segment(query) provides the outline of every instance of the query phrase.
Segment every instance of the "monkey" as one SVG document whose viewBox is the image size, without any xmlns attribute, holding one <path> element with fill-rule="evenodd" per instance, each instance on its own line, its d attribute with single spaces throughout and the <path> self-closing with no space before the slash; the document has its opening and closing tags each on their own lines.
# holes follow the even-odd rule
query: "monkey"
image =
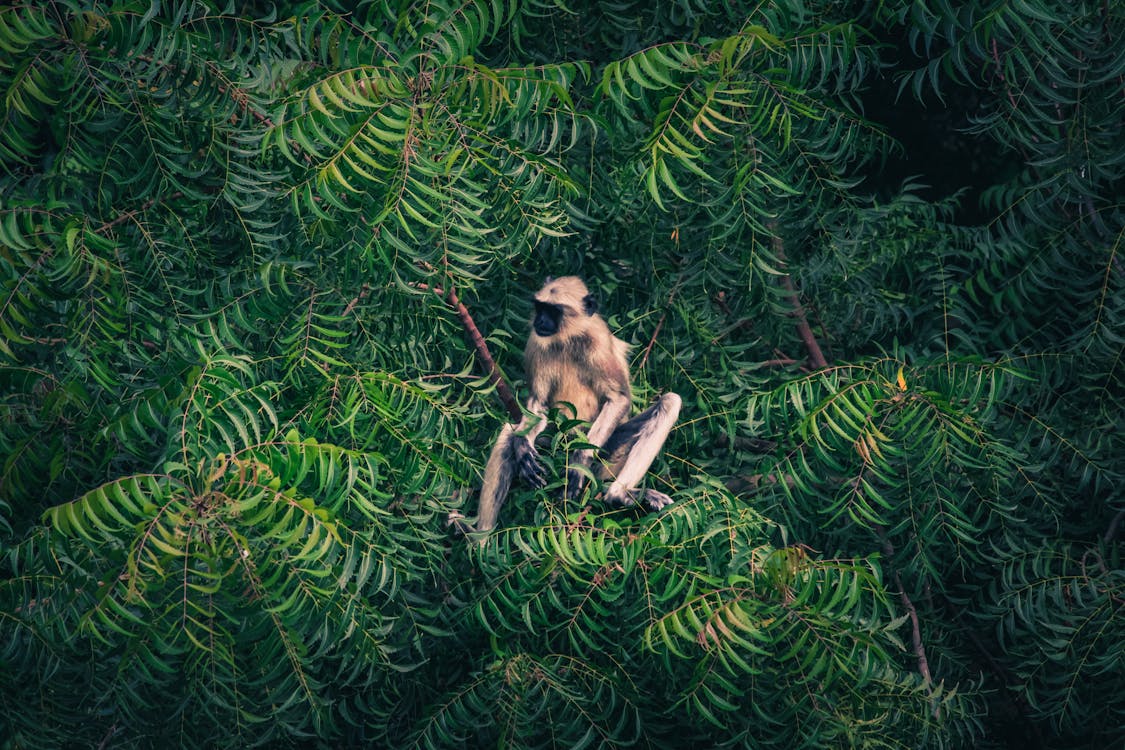
<svg viewBox="0 0 1125 750">
<path fill-rule="evenodd" d="M 682 401 L 676 393 L 665 393 L 646 409 L 630 419 L 631 389 L 628 361 L 629 345 L 611 333 L 584 281 L 575 276 L 549 278 L 534 296 L 529 336 L 524 351 L 525 375 L 530 392 L 524 415 L 518 424 L 505 424 L 493 446 L 486 465 L 479 498 L 476 532 L 488 532 L 495 526 L 515 475 L 536 489 L 547 484 L 534 442 L 546 427 L 546 413 L 552 407 L 569 411 L 569 416 L 588 424 L 586 446 L 570 455 L 565 494 L 570 500 L 581 495 L 590 466 L 596 457 L 603 459 L 595 475 L 602 480 L 613 480 L 603 496 L 608 505 L 621 508 L 639 502 L 656 512 L 674 502 L 666 493 L 639 486 L 677 421 Z"/>
</svg>

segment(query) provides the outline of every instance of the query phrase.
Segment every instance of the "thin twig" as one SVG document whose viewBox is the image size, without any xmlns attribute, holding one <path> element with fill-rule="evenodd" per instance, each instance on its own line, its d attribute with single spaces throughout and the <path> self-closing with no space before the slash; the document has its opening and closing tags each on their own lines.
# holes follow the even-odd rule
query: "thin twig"
<svg viewBox="0 0 1125 750">
<path fill-rule="evenodd" d="M 667 316 L 667 312 L 670 308 L 680 286 L 683 281 L 678 281 L 671 291 L 668 297 L 664 312 L 659 320 L 645 349 L 637 369 L 643 369 L 658 336 L 661 331 Z"/>
<path fill-rule="evenodd" d="M 797 363 L 797 360 L 790 358 L 778 358 L 776 359 L 765 360 L 758 363 L 761 367 L 782 367 L 792 365 Z"/>
<path fill-rule="evenodd" d="M 1025 730 L 1025 738 L 1033 739 L 1035 748 L 1044 748 L 1044 742 L 1038 725 L 1030 719 L 1027 702 L 1016 687 L 1019 682 L 1015 677 L 994 655 L 994 650 L 985 644 L 975 630 L 972 624 L 964 621 L 961 608 L 955 604 L 944 595 L 940 595 L 946 609 L 951 612 L 954 619 L 961 627 L 961 632 L 968 638 L 999 681 L 1001 689 L 1019 715 Z"/>
<path fill-rule="evenodd" d="M 644 368 L 650 353 L 661 330 L 667 316 L 667 311 L 661 317 L 657 324 L 651 337 L 645 349 L 637 369 L 639 370 Z"/>
<path fill-rule="evenodd" d="M 452 288 L 447 292 L 441 288 L 419 283 L 416 288 L 430 290 L 443 299 L 456 311 L 470 340 L 487 370 L 491 381 L 494 385 L 512 420 L 517 422 L 522 416 L 522 411 L 512 389 L 500 372 L 480 331 L 467 308 L 460 300 Z"/>
<path fill-rule="evenodd" d="M 1008 85 L 1003 70 L 1003 65 L 1000 56 L 997 42 L 994 37 L 992 40 L 992 49 L 993 59 L 996 69 L 996 73 L 1000 82 L 1007 95 L 1011 107 L 1014 111 L 1018 109 L 1018 104 L 1012 91 Z"/>
<path fill-rule="evenodd" d="M 346 317 L 354 310 L 356 306 L 368 296 L 371 287 L 365 282 L 361 287 L 358 295 L 350 301 L 343 311 L 342 316 Z"/>
<path fill-rule="evenodd" d="M 114 736 L 119 730 L 116 722 L 111 725 L 108 731 L 98 745 L 98 750 L 102 750 L 107 747 Z"/>
<path fill-rule="evenodd" d="M 779 476 L 775 473 L 769 474 L 757 474 L 737 476 L 727 480 L 724 485 L 732 494 L 739 495 L 745 493 L 754 493 L 764 487 L 770 487 L 782 484 L 791 490 L 797 485 L 792 476 L 785 475 Z"/>
<path fill-rule="evenodd" d="M 1117 535 L 1117 531 L 1123 519 L 1125 519 L 1125 510 L 1121 510 L 1115 515 L 1103 537 L 1103 541 L 1107 544 L 1113 541 Z"/>
<path fill-rule="evenodd" d="M 158 203 L 159 199 L 153 198 L 137 209 L 126 211 L 94 230 L 94 234 L 101 234 L 125 222 L 139 214 L 148 210 Z M 181 191 L 177 191 L 168 196 L 167 200 L 175 200 L 184 196 Z"/>
<path fill-rule="evenodd" d="M 918 665 L 918 669 L 927 687 L 932 686 L 932 678 L 924 645 L 921 636 L 919 616 L 913 603 L 905 589 L 900 573 L 896 570 L 894 574 L 895 583 L 899 590 L 900 598 L 908 614 L 912 624 L 912 644 Z"/>
</svg>

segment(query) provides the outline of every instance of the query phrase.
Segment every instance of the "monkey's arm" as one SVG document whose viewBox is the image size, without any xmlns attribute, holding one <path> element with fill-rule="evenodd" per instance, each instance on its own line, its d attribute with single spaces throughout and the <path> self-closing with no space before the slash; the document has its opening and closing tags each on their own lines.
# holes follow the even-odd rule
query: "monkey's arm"
<svg viewBox="0 0 1125 750">
<path fill-rule="evenodd" d="M 622 392 L 614 392 L 608 396 L 587 432 L 587 442 L 596 447 L 576 450 L 570 458 L 571 467 L 567 472 L 567 483 L 566 492 L 568 497 L 573 499 L 580 494 L 585 484 L 586 475 L 581 469 L 589 468 L 596 450 L 602 447 L 627 416 L 630 406 L 629 396 Z"/>
</svg>

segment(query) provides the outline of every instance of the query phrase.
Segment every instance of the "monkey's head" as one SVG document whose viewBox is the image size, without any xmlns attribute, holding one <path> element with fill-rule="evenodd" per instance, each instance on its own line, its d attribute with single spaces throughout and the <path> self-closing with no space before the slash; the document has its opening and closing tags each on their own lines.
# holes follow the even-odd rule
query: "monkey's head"
<svg viewBox="0 0 1125 750">
<path fill-rule="evenodd" d="M 548 277 L 544 285 L 534 296 L 534 314 L 532 325 L 534 332 L 541 337 L 548 337 L 557 333 L 567 318 L 588 317 L 597 313 L 597 303 L 582 280 L 575 276 L 555 278 Z"/>
</svg>

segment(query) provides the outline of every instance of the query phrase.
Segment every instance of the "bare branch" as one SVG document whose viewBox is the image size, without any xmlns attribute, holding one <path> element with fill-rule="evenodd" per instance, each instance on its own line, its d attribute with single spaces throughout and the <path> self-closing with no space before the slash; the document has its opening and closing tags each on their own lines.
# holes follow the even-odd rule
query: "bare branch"
<svg viewBox="0 0 1125 750">
<path fill-rule="evenodd" d="M 927 688 L 933 686 L 933 681 L 927 655 L 922 638 L 920 626 L 920 620 L 915 606 L 906 591 L 900 572 L 896 568 L 893 573 L 895 584 L 898 589 L 901 602 L 908 615 L 911 622 L 912 634 L 912 644 L 919 671 Z M 883 551 L 889 561 L 894 553 L 894 547 L 880 527 L 878 534 L 882 542 Z M 940 707 L 934 706 L 934 717 L 940 716 Z"/>
<path fill-rule="evenodd" d="M 470 340 L 488 372 L 491 382 L 495 385 L 498 394 L 513 421 L 518 421 L 522 416 L 522 411 L 512 389 L 500 372 L 480 331 L 467 308 L 460 300 L 452 288 L 447 293 L 441 288 L 420 283 L 416 286 L 421 289 L 428 289 L 444 299 L 450 307 L 456 311 Z"/>
<path fill-rule="evenodd" d="M 809 363 L 814 370 L 827 368 L 828 364 L 824 356 L 820 346 L 810 327 L 808 319 L 790 275 L 786 273 L 781 278 L 781 283 L 793 308 L 793 314 L 796 320 L 798 333 L 809 353 Z M 774 253 L 783 263 L 787 261 L 783 243 L 780 237 L 775 234 L 771 238 L 771 246 Z"/>
<path fill-rule="evenodd" d="M 137 209 L 123 212 L 113 219 L 103 224 L 94 230 L 94 234 L 102 234 L 123 223 L 148 210 L 161 201 L 157 198 L 153 198 Z M 175 200 L 184 196 L 182 191 L 177 191 L 168 196 L 167 200 Z"/>
<path fill-rule="evenodd" d="M 1103 538 L 1104 543 L 1108 544 L 1114 540 L 1117 535 L 1118 529 L 1123 519 L 1125 519 L 1125 510 L 1123 510 L 1118 512 L 1112 520 Z"/>
<path fill-rule="evenodd" d="M 639 370 L 644 368 L 650 353 L 666 319 L 667 313 L 665 312 L 660 318 L 646 347 L 637 368 Z"/>
</svg>

